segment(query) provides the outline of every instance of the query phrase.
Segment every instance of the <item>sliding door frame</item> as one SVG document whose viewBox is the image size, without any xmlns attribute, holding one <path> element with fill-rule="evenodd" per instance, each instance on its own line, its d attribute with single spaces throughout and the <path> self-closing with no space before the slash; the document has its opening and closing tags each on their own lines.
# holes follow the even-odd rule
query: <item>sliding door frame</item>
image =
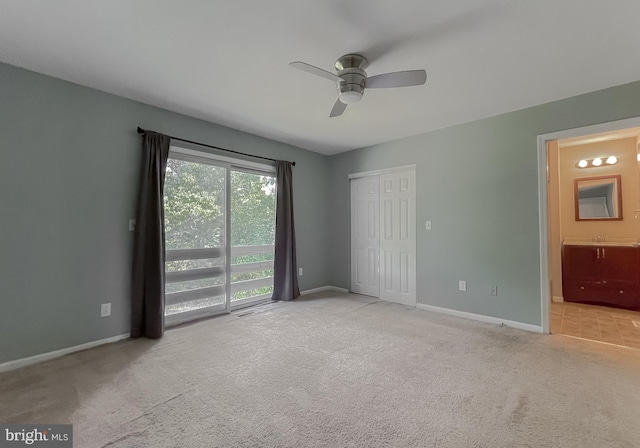
<svg viewBox="0 0 640 448">
<path fill-rule="evenodd" d="M 165 326 L 171 326 L 207 317 L 229 313 L 233 310 L 269 301 L 270 299 L 266 298 L 259 300 L 248 302 L 244 299 L 236 306 L 231 305 L 231 230 L 231 171 L 238 171 L 275 176 L 275 166 L 234 158 L 222 156 L 199 150 L 195 150 L 171 144 L 168 157 L 196 163 L 205 163 L 225 169 L 225 227 L 224 232 L 225 266 L 225 300 L 224 309 L 213 309 L 208 312 L 204 310 L 193 310 L 168 316 L 164 316 L 165 320 Z"/>
</svg>

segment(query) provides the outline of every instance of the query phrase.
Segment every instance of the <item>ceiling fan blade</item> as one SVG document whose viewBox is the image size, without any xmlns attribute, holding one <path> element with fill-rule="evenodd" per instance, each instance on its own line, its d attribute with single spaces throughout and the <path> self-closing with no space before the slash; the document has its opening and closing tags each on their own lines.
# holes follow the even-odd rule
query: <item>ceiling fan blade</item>
<svg viewBox="0 0 640 448">
<path fill-rule="evenodd" d="M 290 66 L 324 78 L 334 81 L 340 82 L 341 78 L 335 74 L 329 72 L 319 68 L 303 62 L 297 61 L 289 63 Z"/>
<path fill-rule="evenodd" d="M 421 85 L 425 84 L 427 77 L 425 70 L 412 70 L 408 71 L 402 71 L 382 74 L 366 78 L 366 88 L 390 88 L 412 86 Z"/>
<path fill-rule="evenodd" d="M 330 113 L 329 117 L 331 118 L 336 117 L 342 115 L 347 107 L 347 104 L 342 103 L 339 98 L 337 99 Z"/>
</svg>

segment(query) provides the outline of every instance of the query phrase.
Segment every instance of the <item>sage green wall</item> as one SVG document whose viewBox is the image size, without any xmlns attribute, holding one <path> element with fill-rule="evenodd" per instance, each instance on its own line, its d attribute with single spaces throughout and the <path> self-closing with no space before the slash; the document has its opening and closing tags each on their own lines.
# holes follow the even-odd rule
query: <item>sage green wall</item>
<svg viewBox="0 0 640 448">
<path fill-rule="evenodd" d="M 128 230 L 128 220 L 135 215 L 141 149 L 137 126 L 258 155 L 297 161 L 294 172 L 296 227 L 298 239 L 298 263 L 305 271 L 299 282 L 302 290 L 327 285 L 326 243 L 328 232 L 325 224 L 327 157 L 287 145 L 139 103 L 0 63 L 0 191 L 2 195 L 0 212 L 0 363 L 127 333 L 129 329 L 129 299 L 132 235 Z M 112 317 L 100 319 L 100 303 L 112 302 Z"/>
<path fill-rule="evenodd" d="M 541 325 L 537 153 L 537 135 L 621 119 L 640 116 L 640 81 L 552 103 L 337 155 L 330 158 L 329 213 L 332 234 L 329 271 L 329 281 L 334 286 L 349 287 L 349 193 L 347 174 L 416 163 L 417 191 L 417 285 L 418 303 L 425 304 L 537 325 Z M 458 280 L 467 280 L 467 292 L 458 292 Z M 490 296 L 491 284 L 498 285 L 498 296 Z M 424 230 L 424 220 L 432 220 L 433 230 Z"/>
</svg>

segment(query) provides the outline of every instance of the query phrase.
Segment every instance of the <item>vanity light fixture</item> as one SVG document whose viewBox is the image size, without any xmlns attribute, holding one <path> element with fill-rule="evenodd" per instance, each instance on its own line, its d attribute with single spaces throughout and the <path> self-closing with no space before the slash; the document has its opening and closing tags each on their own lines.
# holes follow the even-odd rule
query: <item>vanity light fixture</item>
<svg viewBox="0 0 640 448">
<path fill-rule="evenodd" d="M 616 164 L 618 161 L 617 157 L 613 155 L 605 157 L 599 157 L 592 159 L 583 159 L 577 162 L 575 166 L 579 168 L 596 167 Z M 640 163 L 640 154 L 638 154 L 638 160 Z"/>
</svg>

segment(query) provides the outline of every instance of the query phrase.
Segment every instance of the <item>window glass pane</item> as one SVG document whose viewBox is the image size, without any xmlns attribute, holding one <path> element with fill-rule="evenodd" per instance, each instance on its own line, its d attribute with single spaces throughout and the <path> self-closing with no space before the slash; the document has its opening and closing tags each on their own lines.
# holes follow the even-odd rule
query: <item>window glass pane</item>
<svg viewBox="0 0 640 448">
<path fill-rule="evenodd" d="M 231 261 L 232 301 L 254 297 L 272 293 L 273 287 L 273 247 L 275 239 L 275 177 L 268 175 L 238 171 L 231 171 L 231 231 L 232 257 Z"/>
<path fill-rule="evenodd" d="M 225 297 L 216 292 L 214 297 L 206 297 L 181 296 L 180 294 L 217 286 L 224 286 L 225 282 L 224 234 L 225 224 L 225 168 L 202 163 L 169 158 L 166 172 L 164 194 L 165 218 L 165 234 L 167 261 L 165 267 L 166 271 L 165 292 L 167 299 L 164 315 L 170 315 L 225 304 Z M 222 269 L 210 269 L 221 266 Z"/>
</svg>

